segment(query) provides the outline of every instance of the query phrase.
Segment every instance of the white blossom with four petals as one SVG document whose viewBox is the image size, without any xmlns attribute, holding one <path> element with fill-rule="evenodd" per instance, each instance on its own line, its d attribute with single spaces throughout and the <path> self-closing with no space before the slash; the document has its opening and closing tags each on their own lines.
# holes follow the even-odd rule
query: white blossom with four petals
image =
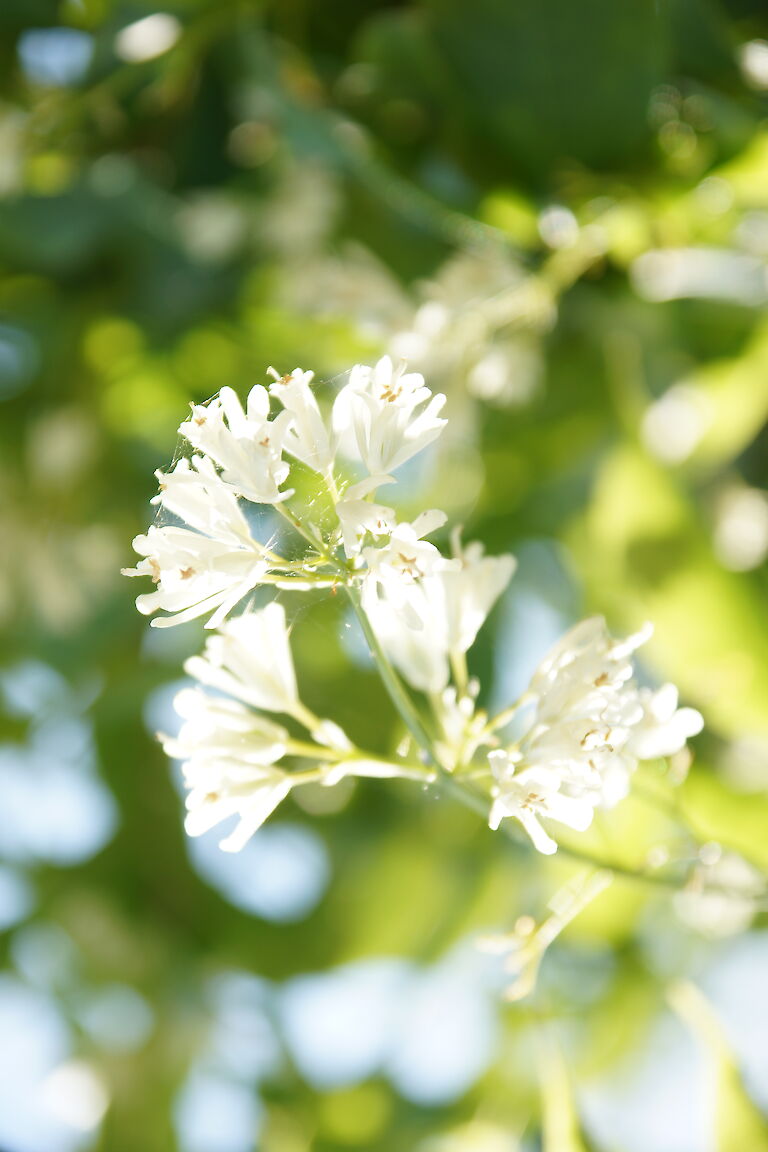
<svg viewBox="0 0 768 1152">
<path fill-rule="evenodd" d="M 340 442 L 359 458 L 372 475 L 383 475 L 394 471 L 434 441 L 448 422 L 438 416 L 445 403 L 445 395 L 432 395 L 421 374 L 407 372 L 404 361 L 395 366 L 386 355 L 373 368 L 358 364 L 352 369 L 349 381 L 336 397 L 333 410 L 333 425 Z"/>
<path fill-rule="evenodd" d="M 496 601 L 508 585 L 516 569 L 517 561 L 510 553 L 486 557 L 482 544 L 476 541 L 462 547 L 459 529 L 452 533 L 452 552 L 458 563 L 455 567 L 445 568 L 437 576 L 444 585 L 447 621 L 447 645 L 449 653 L 466 653 L 473 644 L 479 631 Z"/>
<path fill-rule="evenodd" d="M 270 420 L 270 401 L 267 389 L 257 384 L 248 394 L 245 412 L 234 390 L 228 387 L 222 388 L 219 395 L 204 405 L 193 405 L 190 417 L 180 425 L 179 431 L 197 451 L 203 453 L 221 469 L 222 479 L 240 495 L 256 503 L 276 504 L 290 497 L 292 492 L 279 490 L 289 475 L 289 466 L 281 456 L 293 418 L 289 412 L 279 413 Z"/>
<path fill-rule="evenodd" d="M 284 445 L 286 451 L 318 473 L 326 475 L 332 467 L 336 455 L 332 436 L 327 429 L 311 385 L 315 373 L 297 368 L 290 374 L 281 377 L 275 369 L 269 368 L 274 381 L 270 386 L 270 393 L 282 403 L 287 422 Z"/>
<path fill-rule="evenodd" d="M 655 691 L 645 688 L 638 690 L 639 702 L 643 709 L 643 717 L 631 730 L 629 743 L 631 751 L 639 760 L 664 758 L 674 755 L 681 750 L 689 738 L 701 732 L 703 727 L 703 718 L 698 711 L 689 707 L 678 708 L 679 694 L 675 685 L 668 683 Z"/>
<path fill-rule="evenodd" d="M 558 845 L 541 824 L 542 817 L 556 821 L 579 831 L 587 830 L 592 821 L 594 809 L 588 799 L 568 795 L 563 789 L 563 779 L 557 772 L 543 768 L 530 767 L 519 770 L 512 756 L 500 749 L 489 753 L 489 760 L 496 783 L 496 794 L 489 817 L 489 827 L 497 829 L 502 819 L 510 817 L 518 820 L 528 834 L 537 850 L 545 854 L 554 854 Z"/>
<path fill-rule="evenodd" d="M 421 536 L 445 523 L 444 513 L 423 513 L 412 525 L 399 525 L 385 547 L 363 549 L 369 570 L 363 581 L 363 604 L 379 640 L 398 669 L 414 688 L 434 693 L 441 693 L 449 681 L 451 659 L 468 651 L 493 606 L 513 575 L 516 562 L 511 555 L 485 557 L 481 544 L 473 543 L 462 549 L 458 536 L 454 534 L 454 557 L 447 559 Z"/>
<path fill-rule="evenodd" d="M 427 577 L 456 562 L 445 559 L 435 545 L 422 538 L 443 525 L 446 517 L 439 509 L 421 513 L 413 523 L 397 524 L 383 545 L 363 547 L 362 554 L 367 566 L 362 579 L 362 605 L 379 642 L 392 663 L 412 686 L 424 691 L 440 692 L 447 682 L 447 671 L 444 654 L 447 617 L 427 596 Z"/>
<path fill-rule="evenodd" d="M 336 507 L 344 550 L 348 559 L 359 557 L 365 540 L 369 538 L 379 539 L 391 536 L 397 525 L 395 513 L 392 508 L 376 503 L 366 498 L 373 494 L 377 488 L 384 484 L 394 482 L 391 476 L 372 476 L 347 488 Z"/>
</svg>

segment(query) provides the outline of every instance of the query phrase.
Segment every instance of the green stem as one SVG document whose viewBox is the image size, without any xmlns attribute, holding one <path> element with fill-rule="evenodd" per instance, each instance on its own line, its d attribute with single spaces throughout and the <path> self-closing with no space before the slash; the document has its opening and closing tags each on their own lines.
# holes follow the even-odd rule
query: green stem
<svg viewBox="0 0 768 1152">
<path fill-rule="evenodd" d="M 325 477 L 326 481 L 326 485 L 333 501 L 334 505 L 338 503 L 340 498 L 340 495 L 334 474 L 333 473 L 333 467 L 330 466 Z"/>
<path fill-rule="evenodd" d="M 625 879 L 667 889 L 680 889 L 688 879 L 691 869 L 687 866 L 683 875 L 674 875 L 640 869 L 612 860 L 601 859 L 587 852 L 559 843 L 558 853 L 569 858 L 602 870 L 606 870 Z M 446 774 L 441 774 L 439 781 L 440 786 L 465 806 L 487 819 L 488 811 L 487 800 L 479 793 L 459 780 Z M 516 848 L 525 849 L 525 845 L 508 822 L 503 820 L 499 829 Z M 705 885 L 705 892 L 744 899 L 744 893 L 719 885 Z M 756 906 L 764 907 L 764 898 L 755 900 Z"/>
<path fill-rule="evenodd" d="M 510 706 L 489 720 L 484 730 L 484 734 L 491 734 L 496 731 L 507 726 L 518 712 L 534 698 L 532 693 L 527 692 L 522 695 Z"/>
<path fill-rule="evenodd" d="M 313 574 L 307 573 L 294 572 L 282 574 L 273 573 L 260 576 L 258 582 L 265 585 L 270 584 L 285 589 L 290 589 L 292 585 L 300 587 L 304 585 L 315 585 L 320 588 L 333 586 L 336 581 L 335 575 L 330 573 Z"/>
<path fill-rule="evenodd" d="M 255 549 L 263 558 L 269 560 L 271 568 L 285 568 L 291 566 L 291 562 L 286 559 L 266 546 L 256 541 L 255 544 Z"/>
<path fill-rule="evenodd" d="M 338 761 L 349 758 L 351 754 L 347 752 L 342 752 L 326 747 L 303 741 L 290 739 L 286 745 L 286 751 L 288 755 L 293 755 L 303 758 L 330 761 Z M 362 758 L 363 754 L 355 750 L 355 758 Z"/>
<path fill-rule="evenodd" d="M 450 662 L 453 675 L 459 697 L 465 696 L 468 683 L 468 673 L 466 653 L 454 650 L 450 654 Z"/>
<path fill-rule="evenodd" d="M 469 770 L 465 770 L 460 773 L 461 779 L 465 781 L 469 781 L 487 778 L 493 775 L 492 769 L 488 766 L 479 766 Z"/>
<path fill-rule="evenodd" d="M 321 719 L 301 702 L 297 700 L 290 714 L 305 728 L 310 732 L 314 733 L 319 728 L 322 723 Z"/>
<path fill-rule="evenodd" d="M 287 776 L 292 786 L 298 786 L 309 783 L 322 782 L 327 773 L 324 767 L 291 772 Z"/>
<path fill-rule="evenodd" d="M 359 589 L 347 583 L 346 591 L 386 689 L 402 720 L 416 743 L 431 763 L 437 767 L 441 767 L 434 751 L 433 742 L 417 710 L 384 652 L 378 639 L 362 606 Z"/>
<path fill-rule="evenodd" d="M 297 533 L 301 535 L 320 556 L 331 563 L 331 558 L 327 554 L 322 543 L 312 533 L 307 530 L 296 515 L 286 507 L 285 503 L 282 502 L 274 505 L 275 510 L 286 520 Z"/>
</svg>

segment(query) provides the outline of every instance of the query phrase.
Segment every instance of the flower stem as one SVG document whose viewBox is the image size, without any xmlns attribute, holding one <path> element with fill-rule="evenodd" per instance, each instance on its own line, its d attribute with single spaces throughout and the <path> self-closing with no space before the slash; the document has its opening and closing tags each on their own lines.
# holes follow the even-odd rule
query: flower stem
<svg viewBox="0 0 768 1152">
<path fill-rule="evenodd" d="M 300 724 L 310 732 L 313 733 L 319 729 L 322 723 L 321 717 L 319 717 L 300 701 L 296 700 L 290 713 Z"/>
<path fill-rule="evenodd" d="M 332 465 L 329 467 L 325 478 L 327 487 L 334 505 L 338 503 L 340 498 L 340 495 L 334 474 Z"/>
<path fill-rule="evenodd" d="M 352 585 L 346 584 L 346 591 L 373 657 L 377 665 L 383 683 L 405 726 L 430 763 L 440 768 L 439 762 L 434 750 L 433 742 L 417 710 L 384 652 L 378 639 L 362 606 L 358 589 Z"/>
<path fill-rule="evenodd" d="M 456 650 L 452 650 L 450 654 L 450 661 L 452 671 L 458 694 L 460 697 L 465 695 L 468 683 L 468 673 L 466 653 Z"/>
<path fill-rule="evenodd" d="M 259 577 L 259 583 L 263 585 L 273 585 L 285 590 L 289 590 L 293 587 L 302 588 L 309 586 L 314 586 L 318 588 L 325 588 L 332 587 L 336 580 L 335 574 L 325 573 L 318 574 L 312 571 L 304 572 L 296 572 L 282 574 L 278 573 L 267 574 Z"/>
<path fill-rule="evenodd" d="M 326 775 L 326 767 L 321 767 L 289 772 L 287 777 L 290 782 L 292 787 L 312 783 L 321 783 Z"/>
<path fill-rule="evenodd" d="M 351 754 L 347 752 L 343 752 L 304 741 L 291 739 L 286 745 L 287 754 L 307 759 L 330 761 L 338 761 L 349 758 Z M 355 756 L 360 754 L 355 750 Z"/>
<path fill-rule="evenodd" d="M 274 505 L 275 510 L 286 520 L 297 533 L 303 537 L 318 554 L 329 562 L 331 558 L 327 556 L 323 544 L 309 531 L 304 526 L 299 518 L 286 507 L 284 503 L 279 503 Z"/>
<path fill-rule="evenodd" d="M 559 842 L 558 847 L 559 854 L 601 870 L 605 870 L 630 881 L 671 889 L 681 889 L 688 879 L 691 869 L 687 866 L 683 875 L 649 871 L 643 868 L 636 868 L 611 859 L 602 859 L 582 850 Z M 439 786 L 465 806 L 487 819 L 488 805 L 483 796 L 466 783 L 447 774 L 440 774 Z M 499 829 L 516 848 L 525 849 L 526 845 L 508 821 L 503 821 Z M 743 899 L 743 893 L 717 884 L 705 886 L 705 891 L 730 897 Z M 765 899 L 755 901 L 759 906 L 765 906 Z"/>
<path fill-rule="evenodd" d="M 484 730 L 484 734 L 491 734 L 496 731 L 507 726 L 521 708 L 525 707 L 533 697 L 531 693 L 526 692 L 522 695 L 510 706 L 489 720 Z"/>
</svg>

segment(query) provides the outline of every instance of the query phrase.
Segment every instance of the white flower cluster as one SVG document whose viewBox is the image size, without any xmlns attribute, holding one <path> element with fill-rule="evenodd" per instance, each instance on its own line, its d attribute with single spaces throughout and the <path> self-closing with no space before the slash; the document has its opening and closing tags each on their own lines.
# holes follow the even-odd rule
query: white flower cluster
<svg viewBox="0 0 768 1152">
<path fill-rule="evenodd" d="M 522 701 L 532 709 L 525 734 L 513 745 L 489 753 L 495 783 L 490 825 L 495 828 L 505 816 L 519 820 L 541 853 L 553 853 L 558 846 L 539 822 L 544 817 L 583 831 L 591 824 L 595 809 L 612 807 L 629 792 L 630 778 L 639 760 L 663 758 L 681 750 L 689 736 L 697 734 L 703 727 L 702 715 L 690 708 L 677 709 L 678 691 L 670 683 L 655 692 L 637 686 L 633 678 L 632 653 L 650 637 L 650 627 L 622 642 L 611 637 L 601 616 L 583 621 L 567 633 L 540 664 Z"/>
<path fill-rule="evenodd" d="M 331 721 L 318 718 L 300 702 L 283 607 L 274 601 L 259 611 L 247 612 L 225 623 L 207 642 L 204 655 L 188 659 L 184 670 L 202 685 L 217 690 L 216 696 L 199 687 L 181 690 L 174 705 L 183 722 L 177 738 L 161 737 L 166 753 L 183 761 L 183 776 L 188 789 L 186 829 L 189 835 L 199 835 L 231 816 L 239 816 L 236 827 L 220 845 L 225 851 L 238 851 L 293 788 L 310 783 L 335 784 L 346 775 L 387 776 L 404 774 L 396 766 L 357 754 L 341 729 Z M 311 742 L 304 743 L 263 712 L 290 717 L 310 734 Z M 288 770 L 281 762 L 285 757 L 319 759 L 324 766 L 315 770 Z"/>
<path fill-rule="evenodd" d="M 476 707 L 478 686 L 467 674 L 467 652 L 516 568 L 513 556 L 486 556 L 480 543 L 463 544 L 454 530 L 449 556 L 426 538 L 447 522 L 440 510 L 423 511 L 412 523 L 398 522 L 394 509 L 376 501 L 378 488 L 394 483 L 392 473 L 440 436 L 444 396 L 433 396 L 422 377 L 385 358 L 373 367 L 356 365 L 326 415 L 318 402 L 312 373 L 299 369 L 252 388 L 244 408 L 231 388 L 193 410 L 179 430 L 194 450 L 168 473 L 157 472 L 161 490 L 154 500 L 173 521 L 155 525 L 133 542 L 142 559 L 127 575 L 150 575 L 157 587 L 136 600 L 141 613 L 166 612 L 151 623 L 163 627 L 204 616 L 214 630 L 202 656 L 188 660 L 185 670 L 203 686 L 183 690 L 175 703 L 184 723 L 177 738 L 162 738 L 169 754 L 182 760 L 188 795 L 187 831 L 193 836 L 232 816 L 240 819 L 222 847 L 238 850 L 293 788 L 308 783 L 332 784 L 347 775 L 393 776 L 484 780 L 492 828 L 509 816 L 519 821 L 541 852 L 556 848 L 541 819 L 586 829 L 596 808 L 610 806 L 624 796 L 637 760 L 670 755 L 702 726 L 699 713 L 677 707 L 677 692 L 669 685 L 655 693 L 635 686 L 630 656 L 646 634 L 619 643 L 611 639 L 601 619 L 588 620 L 570 632 L 540 666 L 523 701 L 531 705 L 530 727 L 514 745 L 499 739 L 514 708 L 492 719 Z M 275 601 L 232 617 L 234 607 L 260 584 L 293 591 L 342 586 L 358 616 L 385 684 L 417 743 L 390 761 L 356 748 L 334 722 L 317 718 L 299 699 L 283 607 Z M 252 534 L 248 508 L 267 504 L 302 546 L 286 556 Z M 306 503 L 307 475 L 319 500 Z M 426 694 L 427 716 L 412 693 Z"/>
<path fill-rule="evenodd" d="M 386 473 L 399 467 L 435 439 L 447 422 L 437 417 L 445 397 L 432 395 L 421 377 L 384 358 L 373 368 L 357 365 L 334 403 L 330 428 L 323 418 L 312 387 L 313 373 L 299 369 L 281 378 L 276 372 L 269 388 L 257 384 L 249 393 L 245 410 L 233 390 L 226 387 L 207 405 L 196 405 L 179 430 L 195 451 L 191 459 L 181 458 L 170 473 L 157 472 L 161 492 L 152 501 L 184 524 L 155 525 L 134 540 L 134 548 L 144 559 L 125 575 L 151 575 L 157 589 L 136 599 L 139 611 L 148 615 L 160 609 L 170 614 L 151 621 L 158 628 L 208 615 L 207 627 L 216 628 L 240 600 L 259 583 L 295 587 L 297 579 L 327 586 L 337 580 L 338 573 L 316 574 L 317 565 L 292 563 L 252 537 L 240 500 L 280 509 L 295 493 L 284 486 L 292 470 L 287 455 L 313 471 L 336 493 L 334 466 L 337 454 L 361 461 L 370 475 L 364 482 L 349 489 L 337 507 L 346 556 L 359 554 L 363 537 L 393 535 L 397 529 L 391 511 L 378 523 L 379 507 L 369 502 L 377 486 L 392 480 Z M 397 530 L 408 536 L 407 525 Z"/>
</svg>

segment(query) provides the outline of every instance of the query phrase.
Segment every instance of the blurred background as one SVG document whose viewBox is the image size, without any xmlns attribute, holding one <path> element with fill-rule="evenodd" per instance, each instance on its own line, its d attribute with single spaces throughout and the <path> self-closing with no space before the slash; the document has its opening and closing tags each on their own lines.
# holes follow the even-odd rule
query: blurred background
<svg viewBox="0 0 768 1152">
<path fill-rule="evenodd" d="M 768 867 L 768 609 L 765 596 L 768 529 L 768 17 L 763 0 L 411 0 L 177 0 L 160 11 L 140 0 L 3 0 L 0 10 L 0 987 L 0 1149 L 4 1152 L 345 1152 L 760 1152 L 768 1148 L 767 935 L 755 911 L 756 867 Z M 117 575 L 151 516 L 153 470 L 170 462 L 187 404 L 301 365 L 328 379 L 386 352 L 406 359 L 447 397 L 451 422 L 437 449 L 406 475 L 403 514 L 437 504 L 495 551 L 514 550 L 521 567 L 475 651 L 488 702 L 505 703 L 518 692 L 549 643 L 580 615 L 603 611 L 618 632 L 656 621 L 643 672 L 650 683 L 673 679 L 708 721 L 677 804 L 629 800 L 581 842 L 631 866 L 696 853 L 678 815 L 709 845 L 699 864 L 742 892 L 740 899 L 680 894 L 617 879 L 551 947 L 529 998 L 505 1004 L 498 961 L 474 947 L 477 935 L 529 927 L 578 867 L 510 850 L 471 814 L 401 782 L 350 784 L 288 802 L 239 857 L 218 852 L 218 835 L 186 841 L 177 775 L 153 737 L 173 724 L 170 702 L 203 632 L 195 625 L 153 633 L 132 606 L 137 589 Z M 304 601 L 293 637 L 304 699 L 382 752 L 397 738 L 394 718 L 334 598 Z"/>
</svg>

